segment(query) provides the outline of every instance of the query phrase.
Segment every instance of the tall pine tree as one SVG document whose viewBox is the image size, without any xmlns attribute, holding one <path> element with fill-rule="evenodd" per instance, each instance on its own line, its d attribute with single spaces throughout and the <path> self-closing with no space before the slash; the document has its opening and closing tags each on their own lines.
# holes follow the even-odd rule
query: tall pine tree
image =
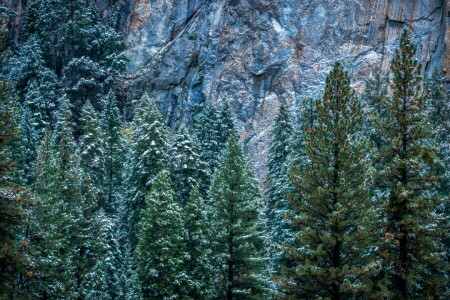
<svg viewBox="0 0 450 300">
<path fill-rule="evenodd" d="M 215 266 L 218 272 L 217 287 L 217 297 L 229 299 L 263 299 L 267 291 L 267 283 L 264 273 L 266 261 L 264 239 L 264 228 L 261 215 L 262 205 L 256 181 L 253 177 L 242 150 L 236 132 L 232 132 L 220 161 L 220 166 L 214 176 L 210 191 L 210 204 L 212 208 L 212 218 L 214 222 L 214 238 L 213 238 Z"/>
<path fill-rule="evenodd" d="M 290 117 L 285 105 L 281 103 L 271 134 L 271 140 L 267 163 L 268 173 L 266 184 L 267 189 L 265 193 L 266 205 L 266 213 L 268 232 L 268 241 L 271 260 L 269 268 L 270 273 L 278 272 L 282 257 L 280 246 L 286 243 L 289 236 L 290 227 L 284 216 L 288 212 L 289 206 L 287 196 L 287 192 L 290 184 L 287 177 L 288 169 L 288 160 L 290 156 L 290 143 L 292 134 L 294 130 Z"/>
<path fill-rule="evenodd" d="M 171 175 L 176 199 L 182 206 L 189 200 L 190 191 L 194 188 L 200 188 L 204 197 L 206 195 L 206 184 L 209 175 L 207 169 L 207 165 L 201 160 L 199 150 L 195 140 L 192 140 L 188 133 L 186 127 L 181 127 L 173 140 L 169 154 L 171 158 Z"/>
<path fill-rule="evenodd" d="M 103 106 L 104 108 L 101 120 L 101 134 L 104 140 L 104 170 L 105 176 L 103 185 L 105 197 L 105 204 L 104 208 L 106 212 L 117 211 L 123 190 L 122 179 L 124 175 L 125 147 L 124 145 L 123 126 L 115 95 L 110 91 L 103 99 Z"/>
<path fill-rule="evenodd" d="M 185 246 L 184 242 L 186 237 L 181 210 L 180 206 L 175 201 L 168 171 L 163 170 L 156 176 L 150 192 L 146 198 L 146 206 L 143 210 L 139 225 L 138 243 L 136 250 L 136 255 L 138 262 L 138 268 L 144 299 L 185 299 L 189 288 L 188 274 L 186 272 L 185 265 L 188 257 L 185 252 Z"/>
<path fill-rule="evenodd" d="M 294 262 L 293 266 L 283 268 L 279 282 L 286 299 L 321 297 L 333 299 L 346 299 L 367 291 L 368 287 L 362 279 L 371 269 L 370 262 L 371 258 L 368 254 L 374 235 L 374 220 L 369 190 L 371 186 L 370 164 L 367 159 L 367 149 L 361 136 L 362 114 L 360 103 L 353 96 L 353 92 L 350 87 L 350 79 L 340 63 L 336 63 L 327 78 L 323 99 L 317 103 L 318 124 L 307 129 L 305 138 L 307 159 L 306 168 L 294 168 L 290 175 L 292 184 L 299 191 L 291 200 L 294 214 L 290 217 L 296 242 L 284 247 L 285 257 Z"/>
<path fill-rule="evenodd" d="M 380 151 L 383 168 L 379 175 L 383 179 L 380 187 L 383 197 L 383 205 L 386 221 L 384 243 L 380 253 L 384 259 L 386 271 L 391 282 L 390 290 L 393 298 L 406 299 L 438 296 L 446 279 L 444 274 L 442 237 L 447 234 L 447 230 L 439 227 L 443 216 L 437 213 L 438 206 L 442 203 L 436 192 L 436 169 L 438 162 L 435 148 L 430 137 L 430 126 L 427 118 L 426 99 L 422 92 L 421 64 L 415 59 L 416 48 L 410 41 L 408 34 L 405 30 L 400 38 L 400 47 L 396 51 L 391 66 L 392 77 L 390 86 L 393 94 L 385 101 L 385 111 L 378 119 L 378 132 L 387 143 Z"/>
<path fill-rule="evenodd" d="M 133 248 L 136 244 L 137 224 L 139 222 L 141 211 L 145 206 L 145 196 L 148 192 L 156 175 L 168 165 L 168 135 L 166 126 L 163 123 L 162 118 L 154 101 L 145 93 L 140 100 L 132 126 L 131 141 L 131 148 L 128 165 L 126 183 L 126 199 L 124 215 L 125 221 L 128 226 L 129 240 Z"/>
</svg>

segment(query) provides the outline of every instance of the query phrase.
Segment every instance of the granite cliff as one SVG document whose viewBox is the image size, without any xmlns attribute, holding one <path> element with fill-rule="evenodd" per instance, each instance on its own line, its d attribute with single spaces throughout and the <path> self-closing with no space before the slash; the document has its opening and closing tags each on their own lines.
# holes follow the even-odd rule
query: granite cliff
<svg viewBox="0 0 450 300">
<path fill-rule="evenodd" d="M 305 96 L 320 96 L 326 74 L 337 59 L 343 63 L 351 75 L 355 88 L 360 91 L 365 77 L 378 68 L 387 70 L 400 33 L 405 28 L 409 29 L 427 73 L 440 69 L 450 76 L 450 1 L 443 0 L 170 0 L 97 0 L 98 8 L 105 17 L 118 11 L 118 27 L 125 35 L 130 60 L 124 84 L 130 97 L 137 96 L 145 90 L 157 100 L 171 127 L 190 118 L 191 107 L 207 98 L 215 102 L 229 101 L 236 114 L 246 151 L 258 170 L 263 166 L 267 149 L 269 129 L 280 102 L 284 102 L 293 108 Z M 23 0 L 11 0 L 7 3 L 21 14 L 26 4 Z"/>
</svg>

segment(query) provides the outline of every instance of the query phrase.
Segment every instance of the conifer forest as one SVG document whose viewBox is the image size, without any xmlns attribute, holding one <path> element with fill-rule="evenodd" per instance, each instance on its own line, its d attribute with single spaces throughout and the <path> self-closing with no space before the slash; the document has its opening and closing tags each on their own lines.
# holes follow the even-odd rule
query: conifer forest
<svg viewBox="0 0 450 300">
<path fill-rule="evenodd" d="M 130 59 L 126 40 L 113 15 L 101 15 L 93 0 L 28 0 L 14 33 L 6 20 L 16 18 L 17 12 L 5 6 L 0 6 L 0 155 L 0 299 L 74 299 L 78 300 L 201 299 L 254 300 L 277 299 L 450 299 L 449 197 L 450 193 L 450 81 L 442 71 L 425 71 L 426 65 L 413 38 L 415 32 L 407 26 L 398 31 L 392 56 L 385 69 L 375 69 L 356 87 L 345 62 L 338 60 L 328 65 L 318 93 L 300 95 L 295 102 L 278 100 L 277 109 L 264 130 L 268 132 L 267 151 L 259 156 L 259 168 L 249 156 L 244 125 L 239 116 L 239 94 L 233 99 L 203 98 L 192 105 L 186 115 L 177 122 L 169 121 L 167 104 L 152 97 L 153 84 L 127 91 L 127 69 Z"/>
</svg>

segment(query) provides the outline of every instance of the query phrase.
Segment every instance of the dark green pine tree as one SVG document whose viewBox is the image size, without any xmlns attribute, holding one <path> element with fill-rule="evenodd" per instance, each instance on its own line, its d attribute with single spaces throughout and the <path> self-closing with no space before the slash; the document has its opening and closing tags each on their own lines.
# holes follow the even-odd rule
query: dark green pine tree
<svg viewBox="0 0 450 300">
<path fill-rule="evenodd" d="M 123 125 L 120 112 L 117 106 L 116 98 L 111 90 L 103 99 L 103 106 L 104 108 L 101 120 L 101 134 L 104 140 L 104 171 L 105 175 L 104 182 L 105 207 L 104 208 L 106 212 L 112 212 L 117 211 L 122 195 L 123 189 L 122 181 L 124 174 L 125 148 L 125 142 L 123 134 Z"/>
<path fill-rule="evenodd" d="M 217 166 L 218 159 L 220 152 L 218 148 L 218 142 L 217 140 L 219 135 L 218 130 L 217 123 L 216 123 L 219 117 L 219 114 L 215 106 L 209 100 L 203 108 L 200 114 L 198 119 L 194 124 L 194 133 L 199 143 L 201 151 L 201 156 L 202 160 L 208 164 L 210 174 L 213 174 Z"/>
<path fill-rule="evenodd" d="M 59 88 L 56 75 L 46 64 L 44 58 L 44 54 L 41 48 L 41 40 L 33 35 L 31 38 L 21 44 L 17 55 L 13 57 L 11 65 L 10 77 L 14 83 L 15 88 L 23 101 L 23 109 L 29 109 L 34 120 L 35 130 L 39 131 L 43 130 L 46 126 L 54 124 L 55 118 L 54 114 L 57 108 L 58 97 L 59 93 Z"/>
<path fill-rule="evenodd" d="M 148 192 L 156 175 L 169 164 L 168 155 L 168 135 L 166 126 L 163 123 L 162 118 L 154 101 L 145 93 L 140 100 L 132 126 L 131 141 L 129 159 L 127 170 L 128 177 L 126 179 L 126 201 L 124 211 L 125 222 L 128 226 L 129 241 L 133 248 L 136 244 L 137 226 L 140 218 L 141 211 L 145 206 L 145 196 Z"/>
<path fill-rule="evenodd" d="M 138 275 L 133 258 L 130 247 L 126 245 L 124 253 L 124 258 L 122 264 L 121 263 L 122 270 L 120 278 L 120 285 L 121 297 L 118 299 L 129 300 L 140 300 L 143 298 L 142 293 L 140 281 Z"/>
<path fill-rule="evenodd" d="M 361 135 L 362 115 L 360 103 L 353 95 L 349 77 L 340 63 L 336 63 L 327 78 L 324 96 L 317 104 L 318 124 L 307 129 L 305 138 L 308 161 L 305 168 L 294 168 L 290 175 L 292 184 L 299 192 L 291 199 L 293 212 L 291 216 L 292 228 L 297 242 L 283 247 L 285 257 L 296 263 L 291 267 L 283 267 L 279 283 L 284 293 L 280 298 L 293 299 L 320 297 L 334 299 L 348 299 L 370 291 L 370 285 L 363 280 L 365 275 L 369 275 L 376 263 L 369 254 L 374 238 L 374 211 L 369 192 L 371 185 L 370 163 L 367 158 L 367 148 Z"/>
<path fill-rule="evenodd" d="M 0 287 L 0 298 L 9 299 L 21 298 L 16 280 L 20 275 L 24 273 L 25 260 L 18 246 L 17 234 L 24 219 L 20 205 L 18 190 L 11 182 L 14 176 L 14 164 L 11 159 L 10 144 L 17 136 L 18 132 L 17 125 L 15 121 L 17 112 L 12 91 L 4 76 L 0 76 L 0 130 L 1 134 L 0 143 Z M 4 32 L 0 30 L 0 65 L 6 64 L 6 53 L 4 49 Z"/>
<path fill-rule="evenodd" d="M 80 161 L 80 168 L 89 178 L 89 183 L 93 194 L 92 196 L 98 204 L 99 208 L 105 209 L 109 208 L 106 202 L 105 196 L 103 192 L 103 186 L 105 182 L 105 164 L 104 160 L 105 156 L 104 138 L 101 133 L 99 116 L 90 102 L 90 100 L 83 105 L 80 123 L 80 130 L 82 134 L 79 140 L 79 145 L 78 145 Z"/>
<path fill-rule="evenodd" d="M 214 266 L 217 271 L 217 297 L 221 299 L 264 299 L 267 291 L 267 280 L 264 276 L 266 261 L 264 239 L 264 228 L 261 213 L 262 205 L 256 181 L 253 177 L 244 155 L 236 132 L 232 132 L 221 159 L 219 168 L 216 172 L 210 190 L 210 203 L 212 211 L 213 229 L 213 244 Z"/>
<path fill-rule="evenodd" d="M 283 102 L 280 107 L 271 132 L 271 139 L 267 165 L 268 173 L 266 183 L 267 188 L 265 193 L 267 226 L 268 234 L 268 241 L 270 257 L 269 271 L 271 275 L 278 273 L 279 267 L 282 263 L 282 255 L 280 246 L 286 243 L 290 237 L 290 226 L 284 216 L 289 210 L 289 205 L 287 197 L 287 192 L 290 186 L 287 176 L 288 172 L 288 162 L 291 152 L 290 144 L 291 138 L 294 128 L 289 114 Z"/>
<path fill-rule="evenodd" d="M 77 121 L 81 114 L 81 106 L 89 100 L 99 110 L 101 95 L 107 92 L 116 82 L 120 73 L 124 70 L 127 62 L 124 52 L 124 43 L 121 35 L 103 21 L 93 2 L 87 2 L 83 0 L 32 0 L 27 3 L 21 37 L 25 45 L 34 38 L 42 51 L 43 66 L 52 71 L 60 83 L 57 90 L 61 96 L 64 92 L 71 103 L 74 111 L 73 117 Z M 28 67 L 35 72 L 35 67 Z M 27 65 L 22 60 L 22 65 Z"/>
<path fill-rule="evenodd" d="M 19 136 L 17 140 L 12 146 L 16 149 L 14 156 L 17 163 L 17 176 L 15 181 L 23 185 L 30 185 L 33 180 L 33 170 L 35 159 L 36 161 L 37 149 L 41 136 L 40 132 L 36 130 L 36 121 L 29 108 L 25 107 L 20 115 L 19 126 Z"/>
<path fill-rule="evenodd" d="M 428 107 L 430 115 L 431 126 L 434 130 L 434 138 L 437 143 L 437 154 L 439 161 L 437 172 L 439 183 L 439 193 L 442 195 L 450 195 L 450 135 L 448 134 L 450 131 L 450 91 L 447 87 L 447 81 L 445 76 L 439 72 L 435 72 L 427 79 L 426 84 L 428 103 Z"/>
<path fill-rule="evenodd" d="M 194 187 L 198 187 L 202 191 L 202 195 L 206 196 L 207 188 L 206 183 L 209 177 L 206 164 L 201 159 L 198 146 L 197 146 L 196 141 L 192 140 L 184 126 L 182 126 L 176 135 L 171 145 L 169 154 L 171 158 L 171 175 L 176 201 L 183 206 L 185 205 L 189 198 L 190 192 Z"/>
<path fill-rule="evenodd" d="M 217 144 L 219 152 L 224 149 L 230 135 L 235 129 L 235 125 L 234 116 L 228 101 L 224 101 L 218 112 L 218 119 L 216 120 L 216 124 L 218 135 Z"/>
<path fill-rule="evenodd" d="M 416 47 L 411 43 L 407 31 L 403 31 L 400 41 L 400 45 L 391 64 L 392 77 L 390 86 L 393 94 L 385 101 L 385 112 L 377 119 L 378 133 L 387 142 L 380 152 L 383 168 L 379 175 L 382 179 L 380 187 L 383 197 L 383 205 L 386 222 L 384 240 L 380 253 L 384 261 L 384 266 L 391 283 L 389 290 L 393 299 L 406 299 L 426 297 L 438 297 L 442 295 L 442 287 L 446 281 L 442 240 L 449 232 L 440 225 L 444 216 L 436 212 L 443 200 L 437 195 L 437 184 L 436 169 L 439 161 L 436 157 L 436 148 L 433 144 L 429 121 L 427 117 L 426 98 L 422 92 L 421 64 L 415 59 Z"/>
<path fill-rule="evenodd" d="M 189 278 L 186 272 L 186 263 L 188 258 L 185 251 L 185 246 L 186 232 L 184 228 L 182 214 L 180 206 L 175 202 L 168 171 L 163 170 L 155 178 L 150 192 L 146 198 L 146 206 L 143 210 L 142 217 L 139 222 L 139 227 L 138 242 L 136 250 L 136 256 L 138 263 L 138 271 L 141 282 L 143 297 L 145 299 L 187 299 L 187 292 L 189 289 Z"/>
<path fill-rule="evenodd" d="M 89 181 L 89 176 L 85 176 L 79 166 L 79 159 L 73 136 L 73 130 L 70 106 L 67 99 L 63 101 L 58 114 L 58 120 L 50 142 L 47 133 L 39 152 L 36 167 L 36 180 L 34 185 L 35 191 L 41 200 L 36 211 L 36 215 L 38 227 L 33 229 L 35 240 L 40 253 L 38 270 L 40 284 L 37 288 L 42 298 L 49 298 L 62 297 L 70 299 L 75 298 L 85 298 L 88 293 L 87 282 L 90 281 L 89 275 L 97 259 L 97 253 L 100 229 L 97 217 L 94 213 L 94 209 L 97 205 L 93 190 Z"/>
<path fill-rule="evenodd" d="M 194 186 L 190 192 L 189 198 L 183 210 L 184 226 L 186 233 L 185 245 L 188 258 L 186 262 L 186 271 L 189 277 L 190 282 L 188 296 L 193 299 L 211 299 L 215 294 L 213 281 L 214 271 L 211 262 L 211 239 L 213 235 L 211 228 L 212 223 L 208 218 L 208 209 L 198 189 Z"/>
</svg>

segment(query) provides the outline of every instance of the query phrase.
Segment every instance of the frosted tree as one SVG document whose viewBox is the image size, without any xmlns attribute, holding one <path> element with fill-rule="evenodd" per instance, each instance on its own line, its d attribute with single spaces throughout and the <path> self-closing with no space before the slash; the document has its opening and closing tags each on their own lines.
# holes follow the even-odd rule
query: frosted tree
<svg viewBox="0 0 450 300">
<path fill-rule="evenodd" d="M 186 232 L 185 243 L 187 258 L 185 267 L 188 275 L 190 283 L 188 293 L 189 297 L 193 299 L 207 299 L 214 296 L 214 285 L 213 281 L 214 275 L 214 270 L 211 261 L 211 240 L 213 237 L 213 232 L 211 229 L 212 222 L 208 219 L 208 209 L 198 189 L 194 186 L 190 192 L 188 200 L 183 210 L 184 228 Z"/>
<path fill-rule="evenodd" d="M 101 120 L 101 131 L 104 142 L 104 171 L 105 175 L 104 182 L 105 205 L 104 209 L 108 212 L 117 211 L 123 190 L 122 179 L 124 175 L 125 148 L 124 144 L 125 142 L 123 134 L 123 126 L 115 95 L 110 91 L 103 99 L 103 106 L 104 108 Z"/>
<path fill-rule="evenodd" d="M 194 125 L 194 132 L 197 139 L 199 143 L 201 151 L 201 156 L 202 160 L 208 164 L 209 168 L 209 172 L 212 174 L 217 166 L 218 156 L 220 152 L 218 148 L 218 142 L 217 140 L 219 135 L 218 130 L 216 123 L 218 119 L 218 112 L 215 106 L 209 101 L 205 105 L 198 119 Z"/>
<path fill-rule="evenodd" d="M 264 239 L 264 228 L 261 213 L 262 205 L 257 184 L 251 173 L 239 142 L 237 132 L 232 132 L 220 161 L 220 166 L 214 176 L 210 191 L 210 203 L 212 211 L 213 231 L 214 268 L 218 271 L 216 280 L 218 298 L 237 299 L 263 299 L 267 291 L 267 280 L 264 276 L 266 261 Z"/>
<path fill-rule="evenodd" d="M 374 264 L 369 254 L 376 232 L 374 226 L 375 214 L 369 192 L 372 183 L 366 146 L 361 132 L 362 122 L 362 113 L 360 103 L 353 95 L 350 85 L 350 79 L 340 63 L 336 63 L 326 80 L 326 85 L 323 98 L 317 103 L 318 125 L 307 128 L 305 137 L 307 161 L 304 168 L 294 168 L 291 172 L 290 177 L 292 184 L 299 192 L 291 198 L 293 213 L 290 217 L 293 233 L 296 241 L 283 247 L 284 255 L 294 264 L 282 267 L 282 275 L 278 281 L 283 293 L 280 297 L 288 299 L 297 298 L 323 297 L 333 299 L 345 299 L 369 291 L 372 286 L 363 278 L 372 274 Z"/>
<path fill-rule="evenodd" d="M 105 182 L 105 154 L 104 139 L 100 127 L 99 116 L 92 105 L 89 101 L 84 104 L 80 121 L 80 130 L 82 134 L 80 137 L 78 146 L 79 150 L 80 163 L 80 167 L 85 174 L 89 177 L 91 187 L 94 194 L 92 195 L 97 203 L 99 208 L 107 209 L 108 207 L 103 190 L 103 186 Z"/>
<path fill-rule="evenodd" d="M 289 203 L 287 197 L 287 192 L 290 185 L 287 177 L 288 171 L 288 161 L 290 154 L 290 144 L 291 138 L 294 128 L 287 110 L 284 104 L 281 104 L 271 133 L 271 139 L 267 166 L 268 170 L 268 174 L 266 182 L 267 188 L 265 193 L 267 226 L 269 251 L 271 259 L 269 269 L 269 273 L 277 273 L 282 259 L 282 254 L 280 248 L 282 244 L 286 243 L 289 238 L 290 226 L 284 216 L 289 210 Z"/>
<path fill-rule="evenodd" d="M 207 165 L 201 160 L 199 149 L 195 141 L 191 139 L 185 127 L 181 127 L 171 144 L 171 146 L 169 154 L 171 158 L 171 175 L 173 186 L 175 193 L 175 199 L 183 206 L 188 201 L 190 192 L 194 188 L 200 187 L 204 195 L 206 195 L 206 183 L 208 179 Z"/>
<path fill-rule="evenodd" d="M 129 240 L 132 246 L 136 245 L 137 223 L 139 222 L 141 210 L 145 207 L 145 196 L 149 191 L 155 176 L 168 165 L 168 135 L 166 126 L 163 123 L 162 118 L 154 101 L 145 93 L 140 100 L 132 126 L 130 153 L 127 172 L 128 176 L 126 179 L 126 199 L 124 215 L 126 221 L 128 225 Z"/>
<path fill-rule="evenodd" d="M 190 281 L 187 273 L 185 267 L 188 257 L 185 251 L 185 246 L 186 232 L 183 226 L 183 222 L 182 213 L 179 205 L 175 202 L 168 171 L 163 170 L 158 174 L 154 180 L 151 190 L 146 198 L 146 206 L 143 210 L 142 217 L 139 222 L 139 227 L 138 242 L 136 250 L 136 256 L 138 263 L 138 271 L 141 282 L 143 297 L 145 299 L 184 299 L 189 288 Z"/>
<path fill-rule="evenodd" d="M 25 107 L 20 115 L 19 126 L 19 138 L 14 142 L 14 147 L 16 150 L 14 156 L 17 163 L 17 176 L 16 181 L 23 185 L 28 185 L 32 183 L 33 179 L 33 173 L 34 161 L 36 160 L 37 150 L 41 134 L 36 128 L 36 122 L 29 108 Z"/>
</svg>

